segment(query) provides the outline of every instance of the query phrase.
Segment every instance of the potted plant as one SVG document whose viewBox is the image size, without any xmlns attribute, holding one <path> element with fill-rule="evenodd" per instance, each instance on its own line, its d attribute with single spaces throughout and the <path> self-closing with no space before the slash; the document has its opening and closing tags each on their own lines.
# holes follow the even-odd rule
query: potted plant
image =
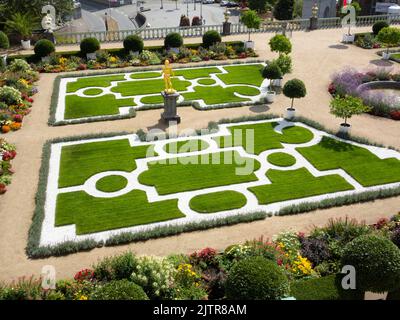
<svg viewBox="0 0 400 320">
<path fill-rule="evenodd" d="M 293 79 L 291 80 L 290 80 L 285 84 L 283 88 L 283 92 L 285 96 L 292 99 L 291 103 L 291 107 L 287 108 L 286 117 L 286 119 L 291 119 L 295 117 L 296 112 L 294 106 L 293 108 L 294 99 L 297 98 L 301 98 L 305 97 L 307 93 L 306 88 L 304 82 L 298 79 Z"/>
<path fill-rule="evenodd" d="M 292 49 L 292 45 L 290 41 L 286 36 L 278 34 L 271 38 L 269 42 L 270 47 L 271 51 L 280 53 L 279 54 L 279 55 L 283 54 L 287 55 L 291 53 Z"/>
<path fill-rule="evenodd" d="M 34 51 L 36 56 L 40 58 L 44 62 L 49 62 L 51 53 L 55 52 L 55 47 L 53 43 L 49 40 L 45 39 L 41 39 L 35 44 Z"/>
<path fill-rule="evenodd" d="M 3 51 L 3 50 L 6 52 L 1 52 L 1 56 L 0 54 L 1 60 L 0 67 L 2 66 L 6 66 L 7 62 L 7 54 L 6 50 L 9 49 L 9 40 L 7 36 L 4 32 L 0 31 L 0 50 Z"/>
<path fill-rule="evenodd" d="M 400 30 L 396 28 L 390 27 L 385 27 L 380 30 L 377 36 L 377 40 L 386 46 L 387 50 L 386 52 L 383 52 L 382 57 L 385 60 L 391 59 L 390 58 L 389 48 L 392 46 L 397 46 L 400 42 Z"/>
<path fill-rule="evenodd" d="M 86 38 L 82 40 L 80 46 L 81 53 L 87 57 L 87 60 L 95 60 L 96 58 L 96 53 L 94 53 L 100 49 L 100 45 L 99 41 L 95 38 Z"/>
<path fill-rule="evenodd" d="M 282 73 L 280 68 L 278 64 L 276 63 L 271 63 L 265 67 L 262 72 L 262 76 L 265 78 L 270 80 L 268 88 L 265 96 L 266 100 L 268 103 L 272 103 L 274 101 L 276 94 L 276 92 L 272 90 L 272 81 L 276 79 L 281 79 L 282 77 Z"/>
<path fill-rule="evenodd" d="M 171 33 L 170 33 L 166 36 L 164 41 L 164 45 L 166 49 L 171 51 L 177 54 L 180 52 L 180 48 L 183 44 L 183 40 L 182 36 L 178 33 L 177 32 L 173 32 Z"/>
<path fill-rule="evenodd" d="M 351 118 L 354 115 L 362 114 L 362 113 L 370 111 L 370 107 L 365 106 L 360 98 L 355 97 L 347 95 L 343 97 L 337 96 L 330 102 L 330 113 L 339 118 L 344 119 L 344 123 L 341 123 L 339 133 L 347 135 L 350 131 L 351 125 L 347 123 L 347 120 Z"/>
<path fill-rule="evenodd" d="M 248 30 L 248 41 L 245 42 L 245 48 L 248 49 L 254 49 L 254 42 L 250 40 L 252 39 L 250 37 L 252 29 L 258 29 L 260 28 L 261 20 L 256 11 L 252 10 L 248 10 L 243 13 L 240 20 L 247 28 Z"/>
<path fill-rule="evenodd" d="M 22 47 L 26 50 L 30 49 L 31 45 L 30 38 L 32 34 L 33 26 L 36 20 L 28 13 L 22 14 L 18 12 L 11 16 L 11 18 L 6 21 L 5 24 L 6 27 L 9 32 L 14 32 L 21 36 L 21 43 Z"/>
</svg>

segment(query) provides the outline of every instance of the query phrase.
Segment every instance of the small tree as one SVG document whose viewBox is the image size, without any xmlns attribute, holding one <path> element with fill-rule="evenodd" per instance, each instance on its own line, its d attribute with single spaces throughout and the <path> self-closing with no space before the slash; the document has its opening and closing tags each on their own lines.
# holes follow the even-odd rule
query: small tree
<svg viewBox="0 0 400 320">
<path fill-rule="evenodd" d="M 23 13 L 18 12 L 14 14 L 5 22 L 5 24 L 6 30 L 10 33 L 14 32 L 21 36 L 22 40 L 28 41 L 32 34 L 33 28 L 33 26 L 37 20 L 37 18 L 33 17 L 29 12 Z"/>
<path fill-rule="evenodd" d="M 262 76 L 267 79 L 271 80 L 280 79 L 282 78 L 282 72 L 279 66 L 276 62 L 272 62 L 265 67 L 262 72 Z M 269 85 L 269 89 L 271 92 L 271 81 Z"/>
<path fill-rule="evenodd" d="M 280 68 L 282 72 L 283 75 L 287 74 L 292 72 L 292 60 L 290 56 L 286 54 L 280 54 L 278 58 L 273 61 L 276 62 Z"/>
<path fill-rule="evenodd" d="M 351 118 L 354 115 L 362 114 L 362 113 L 370 111 L 370 108 L 364 105 L 361 99 L 356 97 L 346 95 L 345 97 L 336 96 L 330 103 L 330 113 L 339 118 L 345 119 L 343 123 L 347 125 L 347 120 Z"/>
<path fill-rule="evenodd" d="M 283 54 L 288 54 L 290 53 L 292 49 L 292 45 L 290 41 L 286 36 L 282 35 L 276 35 L 270 39 L 269 43 L 271 51 L 276 52 L 278 52 L 280 54 L 285 53 Z"/>
<path fill-rule="evenodd" d="M 279 0 L 275 6 L 274 9 L 274 17 L 278 20 L 290 20 L 293 18 L 294 4 L 294 0 Z"/>
<path fill-rule="evenodd" d="M 252 41 L 250 39 L 251 30 L 254 29 L 258 29 L 260 28 L 261 20 L 256 11 L 250 10 L 244 12 L 241 18 L 241 22 L 248 28 L 248 32 L 249 36 L 248 41 Z"/>
<path fill-rule="evenodd" d="M 293 105 L 295 97 L 296 98 L 301 98 L 305 97 L 307 93 L 306 88 L 304 82 L 298 79 L 293 79 L 291 80 L 290 80 L 285 84 L 283 88 L 283 92 L 285 96 L 292 99 L 291 104 L 291 109 L 293 109 Z"/>
<path fill-rule="evenodd" d="M 387 53 L 389 53 L 389 47 L 398 45 L 400 42 L 400 30 L 396 28 L 390 27 L 386 27 L 382 29 L 378 33 L 377 37 L 378 41 L 384 44 L 387 48 Z"/>
<path fill-rule="evenodd" d="M 267 5 L 269 1 L 267 0 L 248 0 L 248 5 L 251 10 L 254 10 L 261 13 L 264 12 L 265 12 Z"/>
</svg>

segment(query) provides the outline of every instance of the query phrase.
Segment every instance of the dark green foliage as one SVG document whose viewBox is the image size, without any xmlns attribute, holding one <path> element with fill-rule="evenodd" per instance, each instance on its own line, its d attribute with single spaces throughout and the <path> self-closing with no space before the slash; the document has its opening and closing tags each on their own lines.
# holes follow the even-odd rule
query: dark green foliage
<svg viewBox="0 0 400 320">
<path fill-rule="evenodd" d="M 9 47 L 10 46 L 8 37 L 4 32 L 0 31 L 0 49 L 8 49 Z"/>
<path fill-rule="evenodd" d="M 400 248 L 400 227 L 398 227 L 392 232 L 391 237 L 391 239 L 394 244 L 399 248 Z"/>
<path fill-rule="evenodd" d="M 262 257 L 252 257 L 238 262 L 231 269 L 226 282 L 226 295 L 228 299 L 259 300 L 275 300 L 280 299 L 286 296 L 288 289 L 288 280 L 283 272 L 275 262 L 266 259 Z"/>
<path fill-rule="evenodd" d="M 366 235 L 356 238 L 345 246 L 341 261 L 342 265 L 351 265 L 355 267 L 356 275 L 357 288 L 363 291 L 381 292 L 398 290 L 400 286 L 400 249 L 395 246 L 390 240 L 381 236 L 373 235 Z"/>
<path fill-rule="evenodd" d="M 280 53 L 289 54 L 292 50 L 292 45 L 290 41 L 285 35 L 278 34 L 276 35 L 270 39 L 269 43 L 271 51 Z"/>
<path fill-rule="evenodd" d="M 149 300 L 146 294 L 141 287 L 127 280 L 120 280 L 118 281 L 112 281 L 102 286 L 96 288 L 92 294 L 90 299 L 97 300 Z"/>
<path fill-rule="evenodd" d="M 330 256 L 329 248 L 327 243 L 324 239 L 312 238 L 300 238 L 301 244 L 301 255 L 306 258 L 312 262 L 314 266 L 318 265 L 324 261 L 326 261 Z"/>
<path fill-rule="evenodd" d="M 126 252 L 125 254 L 105 258 L 93 266 L 94 270 L 94 275 L 96 280 L 103 281 L 129 279 L 137 263 L 136 256 L 131 252 Z"/>
<path fill-rule="evenodd" d="M 270 2 L 267 0 L 248 0 L 248 5 L 251 10 L 256 10 L 256 11 L 261 13 L 266 11 L 267 7 L 267 4 Z"/>
<path fill-rule="evenodd" d="M 222 41 L 222 39 L 220 35 L 217 31 L 213 30 L 212 30 L 205 32 L 202 38 L 203 47 L 208 48 L 213 45 Z"/>
<path fill-rule="evenodd" d="M 265 67 L 262 72 L 262 75 L 263 77 L 271 80 L 272 79 L 278 79 L 282 78 L 282 72 L 278 64 L 276 63 L 271 63 Z"/>
<path fill-rule="evenodd" d="M 34 49 L 35 55 L 39 57 L 40 58 L 45 57 L 49 55 L 54 52 L 55 52 L 55 47 L 53 43 L 49 40 L 45 39 L 40 39 L 35 45 Z"/>
<path fill-rule="evenodd" d="M 95 38 L 86 38 L 81 41 L 80 48 L 82 54 L 94 53 L 100 49 L 100 42 Z"/>
<path fill-rule="evenodd" d="M 177 48 L 182 46 L 183 44 L 183 40 L 182 36 L 178 33 L 173 32 L 171 33 L 170 33 L 165 37 L 164 44 L 166 48 Z"/>
<path fill-rule="evenodd" d="M 290 20 L 293 18 L 294 4 L 294 0 L 279 0 L 275 6 L 274 9 L 274 17 L 278 20 Z"/>
<path fill-rule="evenodd" d="M 382 29 L 389 26 L 389 24 L 385 21 L 379 21 L 375 23 L 372 28 L 373 34 L 376 36 L 379 32 Z"/>
<path fill-rule="evenodd" d="M 144 46 L 144 45 L 143 41 L 141 37 L 137 35 L 130 35 L 126 37 L 123 42 L 124 49 L 127 51 L 137 52 L 141 52 L 143 50 Z"/>
<path fill-rule="evenodd" d="M 292 79 L 285 83 L 284 87 L 283 88 L 283 92 L 286 97 L 294 99 L 295 98 L 304 98 L 307 93 L 306 88 L 304 82 L 298 79 Z"/>
</svg>

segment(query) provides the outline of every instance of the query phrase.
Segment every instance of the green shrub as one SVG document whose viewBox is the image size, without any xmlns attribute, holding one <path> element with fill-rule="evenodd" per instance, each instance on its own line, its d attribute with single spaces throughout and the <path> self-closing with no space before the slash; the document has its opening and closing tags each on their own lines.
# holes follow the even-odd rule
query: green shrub
<svg viewBox="0 0 400 320">
<path fill-rule="evenodd" d="M 226 285 L 226 295 L 228 299 L 259 300 L 275 300 L 280 299 L 286 296 L 288 292 L 288 280 L 283 272 L 276 263 L 261 257 L 252 257 L 238 262 L 233 266 L 227 278 Z"/>
<path fill-rule="evenodd" d="M 292 50 L 292 45 L 290 41 L 286 36 L 278 34 L 279 35 L 276 35 L 270 39 L 269 43 L 271 51 L 281 53 L 289 54 Z"/>
<path fill-rule="evenodd" d="M 292 72 L 292 60 L 290 56 L 282 53 L 282 54 L 279 55 L 278 58 L 273 61 L 277 63 L 281 70 L 283 75 L 287 74 Z"/>
<path fill-rule="evenodd" d="M 373 26 L 372 29 L 374 35 L 378 35 L 378 33 L 379 33 L 381 29 L 388 27 L 389 27 L 389 24 L 385 21 L 380 21 L 376 22 Z"/>
<path fill-rule="evenodd" d="M 12 72 L 26 72 L 31 70 L 31 68 L 27 61 L 22 59 L 14 59 L 6 69 Z"/>
<path fill-rule="evenodd" d="M 129 279 L 137 263 L 137 259 L 135 255 L 131 252 L 127 252 L 117 256 L 109 257 L 105 258 L 95 265 L 93 267 L 94 271 L 94 275 L 97 280 L 103 281 L 118 280 L 125 279 Z"/>
<path fill-rule="evenodd" d="M 178 33 L 174 32 L 170 33 L 165 37 L 164 43 L 164 46 L 167 48 L 177 48 L 182 46 L 183 44 L 183 40 L 182 36 Z"/>
<path fill-rule="evenodd" d="M 124 49 L 129 52 L 129 51 L 136 52 L 142 52 L 144 45 L 143 41 L 141 37 L 137 35 L 130 35 L 126 37 L 123 42 Z"/>
<path fill-rule="evenodd" d="M 278 20 L 291 20 L 293 19 L 294 5 L 295 1 L 293 0 L 280 0 L 275 4 L 273 13 L 275 18 Z"/>
<path fill-rule="evenodd" d="M 9 47 L 10 46 L 8 37 L 4 32 L 0 31 L 0 49 L 8 49 Z"/>
<path fill-rule="evenodd" d="M 220 35 L 217 31 L 213 30 L 212 30 L 205 32 L 202 38 L 203 47 L 208 48 L 213 45 L 222 41 L 222 39 Z"/>
<path fill-rule="evenodd" d="M 382 292 L 389 291 L 393 291 L 400 288 L 400 250 L 388 239 L 381 236 L 373 235 L 367 235 L 356 238 L 345 246 L 341 261 L 342 265 L 353 265 L 356 271 L 356 283 L 357 289 L 364 291 Z"/>
<path fill-rule="evenodd" d="M 112 281 L 106 284 L 95 289 L 91 296 L 91 299 L 96 300 L 148 300 L 148 297 L 140 286 L 127 280 L 119 280 L 117 281 Z"/>
<path fill-rule="evenodd" d="M 54 52 L 55 52 L 55 47 L 53 43 L 49 40 L 45 39 L 40 39 L 35 45 L 34 49 L 35 55 L 39 57 L 40 58 L 45 57 L 49 55 Z"/>
<path fill-rule="evenodd" d="M 298 79 L 292 79 L 285 83 L 284 87 L 283 88 L 283 92 L 285 96 L 292 99 L 291 108 L 293 108 L 293 102 L 295 98 L 300 98 L 305 97 L 306 93 L 307 93 L 306 88 L 304 82 Z"/>
<path fill-rule="evenodd" d="M 265 67 L 262 72 L 262 76 L 267 79 L 278 79 L 282 78 L 282 72 L 279 66 L 276 62 L 272 62 Z"/>
<path fill-rule="evenodd" d="M 400 42 L 400 30 L 396 28 L 392 27 L 386 27 L 382 29 L 381 29 L 378 34 L 377 36 L 377 40 L 384 44 L 387 48 L 387 53 L 389 53 L 389 47 L 398 45 Z"/>
<path fill-rule="evenodd" d="M 93 53 L 100 49 L 100 42 L 95 38 L 86 38 L 82 40 L 80 46 L 81 53 L 84 54 Z"/>
</svg>

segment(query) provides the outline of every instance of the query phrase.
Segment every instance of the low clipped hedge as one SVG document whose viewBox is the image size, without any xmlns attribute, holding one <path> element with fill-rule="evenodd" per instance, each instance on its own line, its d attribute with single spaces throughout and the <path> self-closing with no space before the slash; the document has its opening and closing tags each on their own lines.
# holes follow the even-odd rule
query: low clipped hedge
<svg viewBox="0 0 400 320">
<path fill-rule="evenodd" d="M 49 40 L 45 39 L 41 39 L 35 44 L 34 51 L 36 56 L 40 58 L 45 57 L 51 54 L 51 53 L 55 52 L 55 45 Z"/>
<path fill-rule="evenodd" d="M 203 47 L 208 48 L 213 45 L 222 41 L 221 35 L 216 31 L 215 30 L 212 30 L 205 32 L 202 38 Z"/>
<path fill-rule="evenodd" d="M 251 257 L 237 262 L 232 268 L 227 278 L 225 292 L 228 299 L 255 300 L 277 300 L 285 297 L 288 293 L 289 282 L 286 276 L 276 263 L 276 262 L 260 257 Z"/>
<path fill-rule="evenodd" d="M 134 283 L 127 280 L 119 280 L 115 281 L 111 281 L 95 289 L 91 296 L 91 299 L 96 300 L 149 300 L 146 294 L 141 287 Z"/>
</svg>

